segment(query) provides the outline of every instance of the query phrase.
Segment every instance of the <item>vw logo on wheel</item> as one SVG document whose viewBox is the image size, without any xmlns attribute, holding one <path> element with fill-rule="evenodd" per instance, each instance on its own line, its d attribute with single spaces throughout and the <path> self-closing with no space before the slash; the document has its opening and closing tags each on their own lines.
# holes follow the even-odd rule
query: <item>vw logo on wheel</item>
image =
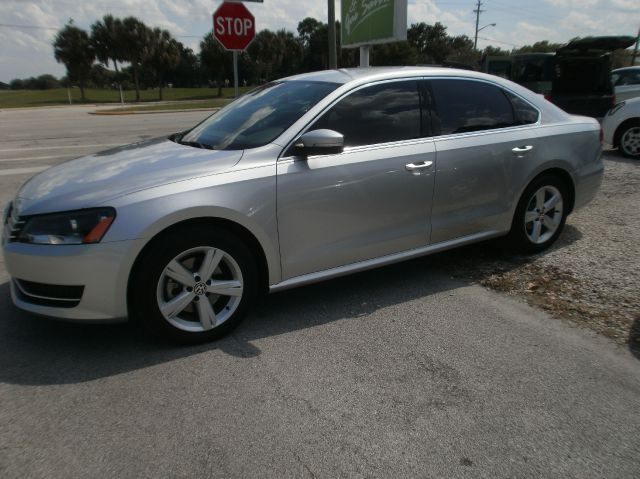
<svg viewBox="0 0 640 479">
<path fill-rule="evenodd" d="M 205 283 L 201 282 L 198 282 L 194 287 L 194 293 L 197 295 L 204 295 L 206 292 L 206 288 L 207 290 Z"/>
</svg>

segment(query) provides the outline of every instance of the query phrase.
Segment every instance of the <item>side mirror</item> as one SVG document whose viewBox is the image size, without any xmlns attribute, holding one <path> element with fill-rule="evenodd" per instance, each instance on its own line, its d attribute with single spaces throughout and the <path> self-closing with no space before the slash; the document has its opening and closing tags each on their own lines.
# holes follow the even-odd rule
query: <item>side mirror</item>
<svg viewBox="0 0 640 479">
<path fill-rule="evenodd" d="M 342 153 L 344 146 L 344 136 L 336 131 L 325 129 L 319 129 L 306 132 L 295 141 L 293 147 L 293 154 L 301 156 L 322 155 Z"/>
</svg>

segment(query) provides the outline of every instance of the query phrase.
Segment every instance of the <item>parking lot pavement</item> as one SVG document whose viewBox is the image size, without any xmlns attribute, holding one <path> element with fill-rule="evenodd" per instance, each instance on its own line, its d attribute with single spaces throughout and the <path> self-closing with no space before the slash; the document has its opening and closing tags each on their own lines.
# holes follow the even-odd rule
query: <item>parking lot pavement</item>
<svg viewBox="0 0 640 479">
<path fill-rule="evenodd" d="M 179 131 L 195 124 L 206 117 L 208 113 L 203 111 L 166 114 L 111 116 L 94 116 L 87 113 L 96 110 L 96 106 L 76 106 L 70 107 L 15 109 L 0 110 L 0 203 L 3 204 L 11 198 L 21 183 L 34 174 L 49 167 L 80 156 L 122 145 Z"/>
<path fill-rule="evenodd" d="M 10 304 L 6 271 L 0 272 L 0 477 L 325 477 L 346 476 L 413 477 L 637 477 L 640 466 L 640 362 L 625 349 L 515 301 L 460 279 L 452 279 L 443 261 L 425 258 L 270 296 L 231 336 L 209 345 L 177 348 L 149 340 L 126 325 L 90 326 L 52 321 L 21 313 Z M 147 131 L 136 117 L 90 117 L 81 110 L 60 112 L 36 111 L 14 113 L 22 123 L 13 130 L 11 116 L 0 111 L 3 131 L 24 135 L 3 140 L 0 149 L 34 148 L 45 143 L 93 151 L 88 145 L 134 140 L 180 129 L 199 120 L 203 114 L 145 115 Z M 0 162 L 0 170 L 34 167 L 63 159 L 31 160 L 25 158 L 55 154 L 28 152 L 10 167 Z M 0 194 L 5 201 L 29 173 L 0 175 Z M 91 127 L 90 139 L 72 130 Z M 32 142 L 27 131 L 17 131 L 36 124 Z"/>
</svg>

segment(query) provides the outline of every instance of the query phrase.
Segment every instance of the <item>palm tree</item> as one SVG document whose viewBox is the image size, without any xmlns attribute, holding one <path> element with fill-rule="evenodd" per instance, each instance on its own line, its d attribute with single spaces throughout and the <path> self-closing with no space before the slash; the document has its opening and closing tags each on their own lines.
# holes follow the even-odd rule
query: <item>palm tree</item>
<svg viewBox="0 0 640 479">
<path fill-rule="evenodd" d="M 148 40 L 143 52 L 144 56 L 143 61 L 146 67 L 150 68 L 155 74 L 159 89 L 159 100 L 163 100 L 163 94 L 164 78 L 167 72 L 171 71 L 179 64 L 181 57 L 180 53 L 179 42 L 173 38 L 167 30 L 163 30 L 159 28 L 155 28 L 149 32 Z"/>
<path fill-rule="evenodd" d="M 123 60 L 125 55 L 121 39 L 123 26 L 121 20 L 109 14 L 104 16 L 102 21 L 96 21 L 91 27 L 91 43 L 95 51 L 96 56 L 99 61 L 108 67 L 109 59 L 113 63 L 116 73 L 119 73 L 117 62 Z"/>
<path fill-rule="evenodd" d="M 213 74 L 216 78 L 218 86 L 218 96 L 222 97 L 222 86 L 227 74 L 227 66 L 231 61 L 231 52 L 227 52 L 214 37 L 212 31 L 203 38 L 200 44 L 200 58 L 201 64 L 205 67 L 209 74 Z"/>
<path fill-rule="evenodd" d="M 140 101 L 139 80 L 139 71 L 142 63 L 145 57 L 144 53 L 145 49 L 148 45 L 150 37 L 150 29 L 141 21 L 134 17 L 128 17 L 122 20 L 122 28 L 120 36 L 121 44 L 123 47 L 122 56 L 124 61 L 128 61 L 131 65 L 134 76 L 134 81 L 136 92 L 136 101 Z"/>
<path fill-rule="evenodd" d="M 53 42 L 55 59 L 60 63 L 64 63 L 67 69 L 67 75 L 70 80 L 78 82 L 80 88 L 82 101 L 86 99 L 84 90 L 85 82 L 88 77 L 95 58 L 95 53 L 89 39 L 87 32 L 73 25 L 73 19 L 58 32 Z"/>
<path fill-rule="evenodd" d="M 122 79 L 118 67 L 118 61 L 122 61 L 124 57 L 124 50 L 121 39 L 123 27 L 121 19 L 115 18 L 110 14 L 104 16 L 102 21 L 95 22 L 91 27 L 91 43 L 96 54 L 97 59 L 107 67 L 111 59 L 116 72 L 115 79 L 118 85 L 120 94 L 120 100 L 123 101 L 121 82 Z"/>
</svg>

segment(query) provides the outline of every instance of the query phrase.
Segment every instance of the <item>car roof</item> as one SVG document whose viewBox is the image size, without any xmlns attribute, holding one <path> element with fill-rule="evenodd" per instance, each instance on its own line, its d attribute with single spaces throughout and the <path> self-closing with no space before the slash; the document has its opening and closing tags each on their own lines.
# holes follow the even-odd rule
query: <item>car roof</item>
<svg viewBox="0 0 640 479">
<path fill-rule="evenodd" d="M 281 79 L 285 81 L 323 81 L 343 84 L 355 82 L 359 83 L 374 80 L 380 80 L 409 77 L 449 76 L 458 76 L 468 78 L 475 78 L 486 79 L 491 78 L 494 82 L 497 77 L 474 71 L 455 68 L 443 67 L 425 67 L 406 66 L 402 67 L 383 67 L 349 68 L 319 71 L 291 76 Z"/>
</svg>

